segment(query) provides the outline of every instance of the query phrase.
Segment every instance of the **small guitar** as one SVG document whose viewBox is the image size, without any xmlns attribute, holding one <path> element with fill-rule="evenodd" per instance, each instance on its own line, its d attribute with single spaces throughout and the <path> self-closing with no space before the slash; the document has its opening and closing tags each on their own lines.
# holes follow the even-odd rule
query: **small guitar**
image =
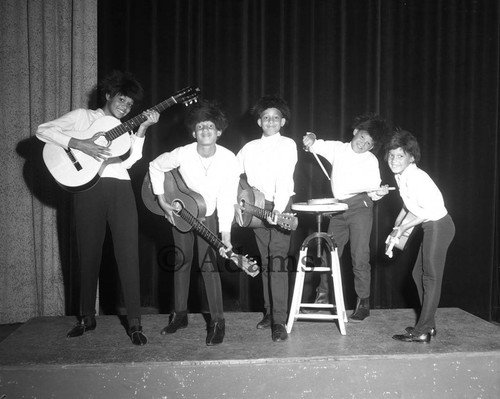
<svg viewBox="0 0 500 399">
<path fill-rule="evenodd" d="M 386 246 L 386 250 L 385 253 L 388 257 L 392 258 L 393 252 L 392 254 L 393 247 L 403 251 L 406 246 L 408 240 L 414 229 L 414 227 L 411 227 L 404 232 L 399 239 L 395 239 L 394 237 L 389 234 L 385 242 Z M 402 225 L 411 221 L 417 217 L 410 212 L 407 212 L 398 227 Z"/>
<path fill-rule="evenodd" d="M 259 269 L 257 263 L 243 255 L 237 254 L 230 250 L 227 250 L 223 242 L 198 219 L 205 217 L 206 205 L 202 196 L 188 188 L 178 170 L 175 169 L 165 173 L 165 178 L 164 187 L 166 196 L 173 207 L 177 209 L 173 214 L 178 217 L 175 221 L 175 227 L 182 232 L 186 232 L 192 229 L 216 249 L 224 248 L 226 254 L 232 262 L 247 274 L 253 277 L 259 274 Z M 165 211 L 160 207 L 152 190 L 149 174 L 146 174 L 143 182 L 141 194 L 145 205 L 151 212 L 163 216 Z"/>
<path fill-rule="evenodd" d="M 241 211 L 241 218 L 236 218 L 237 223 L 242 227 L 247 227 L 254 228 L 263 226 L 263 220 L 273 216 L 272 212 L 264 209 L 265 203 L 265 198 L 263 193 L 249 186 L 245 179 L 240 179 L 240 183 L 238 189 L 238 204 L 234 205 Z M 288 230 L 295 230 L 298 225 L 298 219 L 294 214 L 288 213 L 281 213 L 277 215 L 277 224 L 282 228 Z"/>
<path fill-rule="evenodd" d="M 100 178 L 100 176 L 108 161 L 98 160 L 76 149 L 66 149 L 56 144 L 46 143 L 43 150 L 43 159 L 49 171 L 61 187 L 70 192 L 84 191 L 94 186 Z M 93 137 L 96 133 L 107 132 L 95 142 L 107 146 L 111 152 L 110 159 L 125 154 L 130 148 L 130 138 L 123 133 L 131 132 L 147 119 L 141 114 L 123 123 L 118 119 L 111 116 L 106 116 L 98 119 L 84 132 L 78 132 L 77 138 L 84 139 Z M 196 101 L 201 89 L 189 87 L 178 92 L 150 109 L 161 112 L 173 105 L 181 102 L 187 105 Z"/>
</svg>

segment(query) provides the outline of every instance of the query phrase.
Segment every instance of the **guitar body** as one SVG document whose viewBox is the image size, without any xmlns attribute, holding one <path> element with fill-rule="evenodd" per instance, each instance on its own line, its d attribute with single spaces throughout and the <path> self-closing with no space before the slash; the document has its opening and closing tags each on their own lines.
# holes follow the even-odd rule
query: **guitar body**
<svg viewBox="0 0 500 399">
<path fill-rule="evenodd" d="M 265 197 L 263 193 L 257 190 L 255 190 L 250 187 L 246 189 L 239 190 L 237 199 L 239 204 L 245 203 L 246 204 L 250 204 L 263 209 L 265 206 Z M 251 228 L 262 227 L 264 226 L 263 221 L 249 212 L 242 210 L 241 212 L 242 218 L 242 222 L 241 227 L 247 227 Z"/>
<path fill-rule="evenodd" d="M 43 151 L 43 159 L 48 169 L 59 185 L 68 191 L 73 192 L 83 191 L 90 188 L 97 183 L 108 161 L 97 160 L 78 150 L 72 148 L 67 150 L 60 146 L 46 142 Z M 97 139 L 96 143 L 103 146 L 107 146 L 111 153 L 109 162 L 113 162 L 112 158 L 118 157 L 129 151 L 131 143 L 129 132 L 133 131 L 148 119 L 144 115 L 140 114 L 123 123 L 118 119 L 111 116 L 105 116 L 95 121 L 89 129 L 74 136 L 78 139 L 89 139 L 97 133 L 106 133 Z M 200 92 L 199 88 L 189 87 L 181 90 L 171 97 L 151 108 L 153 110 L 160 112 L 175 104 L 182 103 L 186 105 L 196 101 Z"/>
<path fill-rule="evenodd" d="M 259 268 L 256 262 L 243 255 L 237 254 L 225 247 L 221 240 L 199 220 L 206 215 L 206 205 L 202 196 L 188 188 L 178 170 L 178 168 L 165 173 L 165 180 L 164 184 L 165 196 L 172 205 L 176 204 L 180 205 L 178 208 L 179 212 L 173 214 L 176 215 L 175 226 L 180 232 L 186 232 L 192 229 L 216 249 L 224 248 L 227 256 L 237 267 L 241 269 L 247 274 L 253 277 L 259 274 Z M 145 206 L 153 213 L 164 216 L 164 212 L 156 201 L 156 197 L 153 192 L 149 174 L 146 174 L 143 183 L 141 193 Z"/>
<path fill-rule="evenodd" d="M 396 248 L 402 251 L 405 249 L 407 243 L 409 238 L 414 230 L 415 226 L 406 230 L 401 236 L 398 241 L 391 240 L 391 235 L 388 236 L 386 240 L 386 254 L 392 258 L 392 248 Z M 407 212 L 400 225 L 405 224 L 411 221 L 417 217 L 410 212 Z"/>
<path fill-rule="evenodd" d="M 236 222 L 242 227 L 256 228 L 265 226 L 263 221 L 269 217 L 273 217 L 271 211 L 265 210 L 265 197 L 263 193 L 249 186 L 245 179 L 241 179 L 238 188 L 237 207 L 239 208 L 241 215 L 241 220 L 237 217 Z M 298 225 L 298 219 L 294 214 L 288 213 L 278 213 L 276 216 L 276 222 L 278 226 L 286 230 L 295 230 Z"/>
<path fill-rule="evenodd" d="M 409 238 L 411 235 L 414 229 L 414 227 L 411 228 L 406 230 L 403 234 L 399 239 L 399 242 L 394 245 L 394 247 L 402 251 L 403 251 L 406 246 L 407 243 Z M 404 218 L 406 219 L 410 214 L 409 214 Z M 402 222 L 405 223 L 405 220 Z M 410 218 L 413 219 L 414 217 Z"/>
<path fill-rule="evenodd" d="M 49 171 L 56 180 L 61 186 L 69 191 L 82 191 L 91 187 L 96 183 L 106 164 L 103 160 L 99 161 L 76 149 L 70 149 L 72 156 L 69 155 L 67 150 L 57 144 L 46 143 L 43 149 L 43 159 Z M 105 116 L 95 121 L 87 131 L 80 132 L 72 137 L 80 139 L 86 139 L 91 138 L 94 134 L 111 130 L 120 124 L 119 120 L 111 116 Z M 130 148 L 131 141 L 129 135 L 125 134 L 112 141 L 109 145 L 109 149 L 112 153 L 112 157 L 117 157 L 126 153 Z"/>
<path fill-rule="evenodd" d="M 179 201 L 185 209 L 186 209 L 197 219 L 203 218 L 206 213 L 206 205 L 203 197 L 199 194 L 189 189 L 180 174 L 177 168 L 165 173 L 165 178 L 164 185 L 165 195 L 169 203 L 172 204 Z M 159 205 L 153 192 L 149 176 L 147 173 L 143 182 L 141 193 L 143 201 L 146 207 L 152 212 L 159 215 L 164 215 L 164 211 Z M 193 226 L 178 215 L 175 220 L 175 227 L 182 232 L 187 232 L 191 230 Z"/>
</svg>

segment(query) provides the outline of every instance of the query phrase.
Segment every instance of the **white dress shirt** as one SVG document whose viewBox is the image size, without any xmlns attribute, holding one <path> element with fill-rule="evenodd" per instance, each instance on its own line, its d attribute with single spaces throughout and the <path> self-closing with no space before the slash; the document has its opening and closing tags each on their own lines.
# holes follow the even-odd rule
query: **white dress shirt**
<svg viewBox="0 0 500 399">
<path fill-rule="evenodd" d="M 163 153 L 150 163 L 149 172 L 154 195 L 164 194 L 164 173 L 179 167 L 180 173 L 188 187 L 202 196 L 206 204 L 206 216 L 210 216 L 217 210 L 220 232 L 229 232 L 234 218 L 234 206 L 237 201 L 237 189 L 239 181 L 238 166 L 234 153 L 224 147 L 217 145 L 215 153 L 212 157 L 202 158 L 197 150 L 197 142 L 179 147 L 170 152 Z"/>
<path fill-rule="evenodd" d="M 334 197 L 340 200 L 344 200 L 362 192 L 380 187 L 381 182 L 378 158 L 374 154 L 369 151 L 362 153 L 356 153 L 353 151 L 350 143 L 344 143 L 340 141 L 326 141 L 318 138 L 311 147 L 311 150 L 322 156 L 332 164 L 331 184 Z M 372 197 L 374 201 L 380 197 Z"/>
<path fill-rule="evenodd" d="M 274 202 L 274 209 L 282 213 L 285 209 L 291 196 L 295 194 L 293 175 L 298 158 L 296 144 L 292 139 L 282 136 L 279 132 L 271 136 L 263 136 L 246 144 L 239 152 L 237 157 L 240 168 L 240 173 L 246 173 L 248 184 L 264 194 L 266 200 Z"/>
<path fill-rule="evenodd" d="M 413 162 L 400 174 L 395 175 L 396 181 L 398 185 L 401 197 L 407 209 L 415 215 L 428 221 L 435 221 L 440 219 L 448 213 L 443 200 L 442 194 L 437 186 L 427 173 L 416 166 Z"/>
</svg>

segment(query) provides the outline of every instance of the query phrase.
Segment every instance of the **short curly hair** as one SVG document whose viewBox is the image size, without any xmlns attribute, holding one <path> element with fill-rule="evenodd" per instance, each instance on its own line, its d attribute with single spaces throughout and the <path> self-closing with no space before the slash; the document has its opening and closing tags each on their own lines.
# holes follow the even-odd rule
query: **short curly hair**
<svg viewBox="0 0 500 399">
<path fill-rule="evenodd" d="M 387 124 L 384 118 L 375 113 L 366 113 L 356 117 L 352 126 L 353 129 L 363 130 L 368 132 L 374 143 L 374 151 L 378 150 L 382 142 L 389 131 Z"/>
<path fill-rule="evenodd" d="M 280 97 L 276 95 L 265 95 L 258 100 L 251 110 L 251 114 L 258 120 L 262 114 L 266 109 L 273 108 L 277 109 L 281 114 L 284 119 L 286 119 L 287 123 L 290 121 L 291 116 L 291 112 L 286 102 Z"/>
<path fill-rule="evenodd" d="M 143 87 L 130 72 L 124 72 L 117 70 L 115 70 L 101 80 L 99 87 L 104 100 L 107 93 L 112 97 L 118 94 L 121 94 L 131 98 L 134 102 L 142 100 L 144 93 Z"/>
<path fill-rule="evenodd" d="M 228 122 L 225 114 L 220 108 L 220 107 L 217 101 L 202 100 L 197 103 L 191 107 L 186 116 L 185 120 L 185 124 L 190 133 L 196 131 L 196 125 L 200 122 L 209 121 L 215 124 L 217 130 L 223 131 L 228 127 Z"/>
<path fill-rule="evenodd" d="M 420 161 L 421 155 L 420 147 L 417 140 L 413 134 L 408 131 L 402 129 L 397 126 L 394 131 L 389 137 L 385 145 L 385 154 L 384 158 L 387 162 L 389 154 L 389 151 L 400 148 L 407 154 L 413 156 L 416 165 Z"/>
</svg>

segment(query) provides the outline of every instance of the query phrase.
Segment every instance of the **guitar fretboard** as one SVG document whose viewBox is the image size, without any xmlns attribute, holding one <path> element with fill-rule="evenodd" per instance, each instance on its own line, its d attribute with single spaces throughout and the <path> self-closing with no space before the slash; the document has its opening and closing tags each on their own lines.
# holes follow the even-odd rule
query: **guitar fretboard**
<svg viewBox="0 0 500 399">
<path fill-rule="evenodd" d="M 267 217 L 271 217 L 272 216 L 271 212 L 259 207 L 257 207 L 253 205 L 246 202 L 244 202 L 243 210 L 261 219 L 267 219 Z"/>
<path fill-rule="evenodd" d="M 221 240 L 202 223 L 191 213 L 185 208 L 182 208 L 180 212 L 179 211 L 179 216 L 183 219 L 194 228 L 197 232 L 199 234 L 206 240 L 211 244 L 218 250 L 225 247 Z"/>
<path fill-rule="evenodd" d="M 147 120 L 146 116 L 142 114 L 136 116 L 125 122 L 106 132 L 105 136 L 108 141 L 111 141 L 117 138 L 123 134 L 127 132 L 132 131 L 142 124 L 143 122 Z M 160 113 L 166 109 L 173 105 L 177 102 L 174 97 L 170 97 L 162 102 L 151 108 L 151 109 L 156 111 Z"/>
</svg>

